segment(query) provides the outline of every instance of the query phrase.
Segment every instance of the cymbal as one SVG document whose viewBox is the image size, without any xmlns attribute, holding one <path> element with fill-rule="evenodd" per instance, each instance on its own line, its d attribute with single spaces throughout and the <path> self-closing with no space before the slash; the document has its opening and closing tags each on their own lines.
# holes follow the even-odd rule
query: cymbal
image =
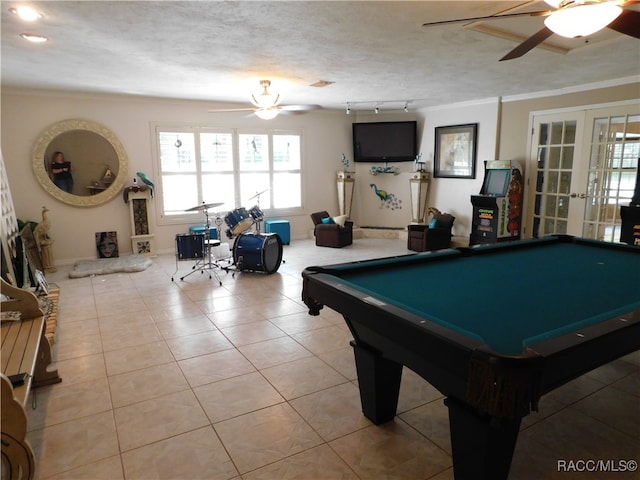
<svg viewBox="0 0 640 480">
<path fill-rule="evenodd" d="M 266 189 L 262 191 L 257 193 L 253 196 L 248 199 L 251 200 L 258 197 L 263 194 L 270 190 L 268 189 L 270 188 L 266 188 Z"/>
<path fill-rule="evenodd" d="M 224 205 L 224 203 L 223 202 L 219 202 L 217 203 L 208 203 L 210 204 L 203 203 L 194 207 L 190 208 L 184 211 L 194 211 L 204 209 L 214 208 L 220 206 Z"/>
</svg>

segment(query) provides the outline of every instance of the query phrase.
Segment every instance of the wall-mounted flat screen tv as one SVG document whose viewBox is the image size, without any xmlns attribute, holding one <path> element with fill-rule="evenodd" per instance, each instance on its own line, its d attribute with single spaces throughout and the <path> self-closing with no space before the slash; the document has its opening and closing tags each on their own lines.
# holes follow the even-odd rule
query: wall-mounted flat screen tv
<svg viewBox="0 0 640 480">
<path fill-rule="evenodd" d="M 355 162 L 393 162 L 414 161 L 417 154 L 417 121 L 400 121 L 398 122 L 381 122 L 353 123 L 353 145 Z"/>
</svg>

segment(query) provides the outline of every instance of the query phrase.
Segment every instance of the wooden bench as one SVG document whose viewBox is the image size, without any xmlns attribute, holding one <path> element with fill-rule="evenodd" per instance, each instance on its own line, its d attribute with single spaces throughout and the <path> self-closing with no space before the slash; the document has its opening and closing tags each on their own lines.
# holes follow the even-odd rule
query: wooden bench
<svg viewBox="0 0 640 480">
<path fill-rule="evenodd" d="M 26 439 L 27 427 L 27 418 L 25 408 L 31 388 L 57 383 L 61 381 L 57 370 L 47 370 L 51 360 L 51 348 L 46 336 L 46 323 L 44 315 L 40 309 L 37 297 L 29 291 L 17 288 L 0 279 L 3 294 L 11 298 L 1 302 L 1 312 L 20 312 L 21 321 L 2 322 L 0 329 L 1 385 L 1 449 L 5 480 L 31 479 L 34 477 L 35 465 L 33 450 Z M 23 384 L 13 387 L 8 376 L 25 372 L 29 375 Z"/>
</svg>

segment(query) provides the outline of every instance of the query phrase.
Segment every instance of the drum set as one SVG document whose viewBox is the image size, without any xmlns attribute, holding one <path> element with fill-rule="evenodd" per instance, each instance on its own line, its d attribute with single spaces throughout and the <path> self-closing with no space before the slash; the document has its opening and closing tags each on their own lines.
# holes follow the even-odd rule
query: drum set
<svg viewBox="0 0 640 480">
<path fill-rule="evenodd" d="M 271 274 L 276 272 L 282 262 L 283 247 L 281 238 L 277 234 L 261 233 L 261 224 L 264 219 L 264 213 L 259 206 L 259 197 L 269 189 L 255 194 L 250 200 L 257 199 L 257 204 L 248 210 L 242 207 L 230 211 L 223 217 L 215 213 L 214 223 L 218 238 L 211 238 L 211 228 L 209 210 L 223 205 L 223 203 L 203 203 L 185 211 L 201 211 L 205 216 L 205 233 L 176 234 L 176 273 L 178 270 L 178 261 L 195 260 L 192 271 L 181 277 L 181 280 L 198 271 L 202 273 L 208 270 L 210 280 L 214 275 L 221 286 L 222 283 L 216 269 L 224 270 L 226 272 L 247 271 Z M 221 244 L 221 228 L 223 221 L 228 227 L 224 232 L 229 239 L 234 239 L 234 244 L 229 256 L 223 259 L 221 254 L 216 255 L 214 249 L 220 249 L 228 244 Z"/>
</svg>

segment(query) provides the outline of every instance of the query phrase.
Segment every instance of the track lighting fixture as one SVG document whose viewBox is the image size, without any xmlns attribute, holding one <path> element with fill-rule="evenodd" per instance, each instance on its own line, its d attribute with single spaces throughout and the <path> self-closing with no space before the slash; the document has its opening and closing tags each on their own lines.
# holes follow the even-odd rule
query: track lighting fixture
<svg viewBox="0 0 640 480">
<path fill-rule="evenodd" d="M 405 113 L 409 113 L 409 103 L 415 102 L 416 100 L 387 100 L 383 101 L 367 101 L 345 102 L 345 114 L 350 115 L 353 109 L 356 113 L 359 111 L 373 111 L 374 114 L 379 114 L 381 110 L 388 112 L 397 112 L 404 111 Z"/>
</svg>

